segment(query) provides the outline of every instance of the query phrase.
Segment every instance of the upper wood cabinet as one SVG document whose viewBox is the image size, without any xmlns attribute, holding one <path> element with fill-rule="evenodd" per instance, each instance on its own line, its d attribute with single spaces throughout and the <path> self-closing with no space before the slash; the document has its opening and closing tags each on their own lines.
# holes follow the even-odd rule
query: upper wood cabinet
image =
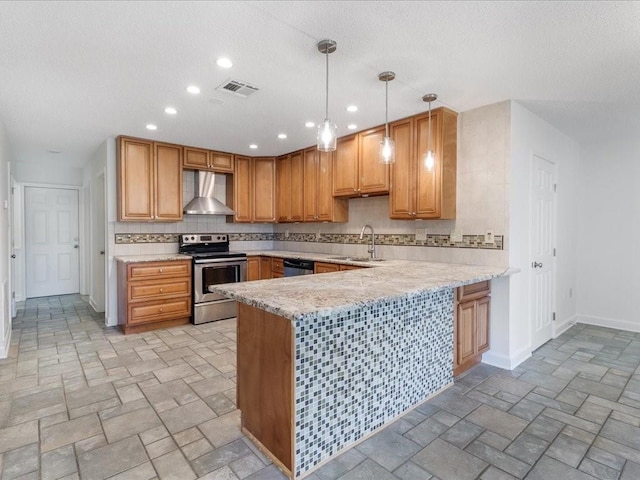
<svg viewBox="0 0 640 480">
<path fill-rule="evenodd" d="M 315 146 L 304 150 L 304 222 L 346 222 L 348 218 L 348 200 L 344 198 L 334 198 L 332 186 L 333 178 L 333 152 L 319 152 Z"/>
<path fill-rule="evenodd" d="M 211 171 L 223 173 L 234 173 L 234 155 L 228 153 L 212 151 L 193 147 L 184 147 L 184 153 L 183 168 L 187 169 L 191 169 Z"/>
<path fill-rule="evenodd" d="M 250 157 L 236 156 L 235 160 L 236 166 L 234 175 L 227 178 L 227 203 L 232 202 L 235 213 L 233 218 L 234 222 L 269 223 L 276 221 L 275 206 L 275 186 L 276 180 L 275 157 Z"/>
<path fill-rule="evenodd" d="M 277 187 L 277 222 L 299 222 L 303 221 L 303 178 L 304 173 L 303 158 L 303 152 L 299 151 L 277 158 L 276 163 Z"/>
<path fill-rule="evenodd" d="M 182 162 L 183 150 L 181 146 L 128 137 L 120 136 L 117 142 L 118 214 L 118 221 L 179 221 L 183 219 L 182 178 Z"/>
<path fill-rule="evenodd" d="M 394 122 L 390 125 L 390 134 L 395 142 L 396 150 L 395 163 L 391 165 L 390 210 L 390 218 L 399 219 L 454 219 L 456 212 L 456 173 L 457 151 L 457 114 L 445 108 L 440 108 L 431 111 L 431 146 L 435 160 L 433 168 L 427 168 L 424 162 L 428 140 L 428 114 L 423 114 Z"/>
<path fill-rule="evenodd" d="M 337 144 L 337 149 L 335 153 L 333 195 L 351 197 L 375 195 L 383 195 L 389 193 L 390 183 L 389 165 L 382 164 L 378 160 L 379 145 L 383 138 L 385 130 L 383 126 L 338 139 Z"/>
</svg>

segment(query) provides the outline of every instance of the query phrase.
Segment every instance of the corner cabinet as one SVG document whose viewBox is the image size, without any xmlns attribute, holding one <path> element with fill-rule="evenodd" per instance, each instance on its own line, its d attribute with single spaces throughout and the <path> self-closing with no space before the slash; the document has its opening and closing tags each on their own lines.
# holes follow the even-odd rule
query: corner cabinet
<svg viewBox="0 0 640 480">
<path fill-rule="evenodd" d="M 182 178 L 182 160 L 183 150 L 181 146 L 128 137 L 119 136 L 117 141 L 118 221 L 133 221 L 137 222 L 154 221 L 181 221 L 183 217 Z"/>
<path fill-rule="evenodd" d="M 354 197 L 376 195 L 384 195 L 389 193 L 390 185 L 390 171 L 389 166 L 378 162 L 378 153 L 379 145 L 384 137 L 385 130 L 383 126 L 338 139 L 333 171 L 333 196 L 339 196 Z"/>
<path fill-rule="evenodd" d="M 191 147 L 184 147 L 184 153 L 183 168 L 188 169 L 210 171 L 222 173 L 234 173 L 234 155 L 228 153 L 213 151 Z"/>
<path fill-rule="evenodd" d="M 454 376 L 457 376 L 482 361 L 482 354 L 490 349 L 489 334 L 490 312 L 490 281 L 485 281 L 457 288 L 456 297 L 454 328 Z"/>
<path fill-rule="evenodd" d="M 272 157 L 252 157 L 236 156 L 235 161 L 235 175 L 227 177 L 227 201 L 231 202 L 236 213 L 233 217 L 233 221 L 239 223 L 272 223 L 276 221 L 275 200 L 276 171 L 275 166 L 276 159 Z"/>
<path fill-rule="evenodd" d="M 390 134 L 396 145 L 395 163 L 391 167 L 390 200 L 390 219 L 454 219 L 456 214 L 457 123 L 457 114 L 445 108 L 440 108 L 431 111 L 431 146 L 435 161 L 431 170 L 424 163 L 428 140 L 428 114 L 423 114 L 390 123 Z"/>
<path fill-rule="evenodd" d="M 192 264 L 191 260 L 173 260 L 158 262 L 134 262 L 130 263 L 118 261 L 117 266 L 118 300 L 118 324 L 125 334 L 134 333 L 189 323 L 192 312 L 192 281 L 191 272 Z"/>
</svg>

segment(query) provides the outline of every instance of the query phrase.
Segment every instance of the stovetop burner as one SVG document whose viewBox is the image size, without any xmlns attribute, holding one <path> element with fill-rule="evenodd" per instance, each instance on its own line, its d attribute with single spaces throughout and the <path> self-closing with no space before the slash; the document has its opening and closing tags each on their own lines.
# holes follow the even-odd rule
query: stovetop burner
<svg viewBox="0 0 640 480">
<path fill-rule="evenodd" d="M 189 255 L 196 259 L 238 258 L 246 257 L 246 253 L 229 251 L 229 240 L 227 234 L 181 234 L 180 238 L 179 253 Z"/>
</svg>

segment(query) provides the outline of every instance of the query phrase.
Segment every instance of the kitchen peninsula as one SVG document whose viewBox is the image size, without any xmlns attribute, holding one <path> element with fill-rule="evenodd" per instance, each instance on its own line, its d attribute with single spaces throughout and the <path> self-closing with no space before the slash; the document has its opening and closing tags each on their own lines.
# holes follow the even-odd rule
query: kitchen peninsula
<svg viewBox="0 0 640 480">
<path fill-rule="evenodd" d="M 385 262 L 370 262 L 376 267 L 332 273 L 221 285 L 211 288 L 238 300 L 238 406 L 242 413 L 242 431 L 255 442 L 293 479 L 302 477 L 333 455 L 359 441 L 404 412 L 450 385 L 453 380 L 453 355 L 454 293 L 456 287 L 488 280 L 511 273 L 500 267 L 494 267 L 390 260 Z"/>
</svg>

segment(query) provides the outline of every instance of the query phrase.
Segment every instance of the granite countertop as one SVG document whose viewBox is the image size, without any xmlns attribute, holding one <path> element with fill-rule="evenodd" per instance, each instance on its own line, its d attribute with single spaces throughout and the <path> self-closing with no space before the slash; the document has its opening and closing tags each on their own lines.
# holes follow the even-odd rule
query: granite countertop
<svg viewBox="0 0 640 480">
<path fill-rule="evenodd" d="M 279 251 L 250 252 L 251 255 L 266 255 L 282 257 L 310 259 L 318 261 L 332 261 L 338 263 L 350 263 L 374 267 L 338 272 L 228 284 L 211 287 L 211 291 L 223 294 L 239 301 L 289 319 L 294 320 L 311 313 L 327 314 L 351 308 L 355 305 L 364 306 L 382 301 L 418 295 L 447 288 L 451 288 L 516 273 L 518 269 L 509 269 L 504 267 L 478 266 L 403 260 L 390 260 L 382 262 L 352 262 L 327 258 L 335 255 Z"/>
<path fill-rule="evenodd" d="M 124 263 L 151 262 L 165 261 L 186 260 L 191 260 L 191 256 L 180 254 L 175 253 L 171 254 L 158 254 L 136 255 L 129 255 L 115 256 L 114 258 L 118 261 Z"/>
<path fill-rule="evenodd" d="M 401 266 L 410 262 L 401 260 L 384 259 L 381 261 L 371 261 L 368 258 L 364 261 L 353 260 L 353 258 L 367 258 L 363 256 L 353 255 L 349 256 L 341 254 L 328 254 L 308 252 L 300 252 L 280 250 L 259 250 L 257 251 L 245 251 L 249 257 L 254 256 L 266 256 L 282 258 L 288 258 L 310 260 L 317 262 L 321 262 L 353 265 L 365 267 L 383 266 Z"/>
</svg>

